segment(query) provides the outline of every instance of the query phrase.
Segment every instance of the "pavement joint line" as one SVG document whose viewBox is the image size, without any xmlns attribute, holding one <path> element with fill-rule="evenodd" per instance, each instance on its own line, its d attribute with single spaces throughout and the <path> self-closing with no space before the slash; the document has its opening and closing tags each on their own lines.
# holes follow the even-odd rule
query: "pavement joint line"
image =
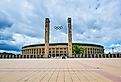
<svg viewBox="0 0 121 82">
<path fill-rule="evenodd" d="M 111 74 L 103 71 L 104 70 L 100 70 L 98 71 L 95 70 L 93 71 L 111 80 L 115 82 L 121 82 L 121 78 L 117 76 Z M 84 64 L 82 64 L 83 66 L 88 68 L 92 68 L 94 67 Z"/>
<path fill-rule="evenodd" d="M 49 79 L 48 80 L 49 82 L 51 78 L 55 71 L 53 71 Z M 54 70 L 56 70 L 55 68 Z"/>
<path fill-rule="evenodd" d="M 0 62 L 0 77 L 0 82 L 10 82 L 8 81 L 15 82 L 45 82 L 49 81 L 53 82 L 65 82 L 63 81 L 69 82 L 73 81 L 77 82 L 81 81 L 79 82 L 121 82 L 121 63 L 121 59 L 101 59 L 97 58 L 99 59 L 77 59 L 57 60 L 21 60 L 7 60 Z M 21 77 L 19 77 L 15 76 L 17 75 Z M 93 75 L 95 76 L 90 76 Z M 19 80 L 21 81 L 16 81 Z M 16 64 L 17 62 L 17 66 Z M 63 78 L 60 78 L 61 77 Z"/>
</svg>

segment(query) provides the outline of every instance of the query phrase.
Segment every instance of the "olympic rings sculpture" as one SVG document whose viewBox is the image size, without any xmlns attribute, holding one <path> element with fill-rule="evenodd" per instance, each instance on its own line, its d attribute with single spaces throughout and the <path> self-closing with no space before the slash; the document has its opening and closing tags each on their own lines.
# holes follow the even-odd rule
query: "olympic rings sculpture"
<svg viewBox="0 0 121 82">
<path fill-rule="evenodd" d="M 54 26 L 55 31 L 56 30 L 60 30 L 63 29 L 63 26 Z"/>
</svg>

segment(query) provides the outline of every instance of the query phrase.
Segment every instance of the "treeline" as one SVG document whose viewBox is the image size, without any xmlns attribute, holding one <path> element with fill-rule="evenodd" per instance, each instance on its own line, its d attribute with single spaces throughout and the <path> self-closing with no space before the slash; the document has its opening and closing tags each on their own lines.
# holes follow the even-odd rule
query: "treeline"
<svg viewBox="0 0 121 82">
<path fill-rule="evenodd" d="M 21 54 L 16 54 L 5 52 L 0 52 L 0 55 L 19 55 Z"/>
</svg>

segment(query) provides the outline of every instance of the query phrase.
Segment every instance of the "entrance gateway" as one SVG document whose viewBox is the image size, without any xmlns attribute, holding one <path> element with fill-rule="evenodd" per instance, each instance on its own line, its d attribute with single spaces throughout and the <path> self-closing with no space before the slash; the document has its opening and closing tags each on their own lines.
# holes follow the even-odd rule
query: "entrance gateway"
<svg viewBox="0 0 121 82">
<path fill-rule="evenodd" d="M 45 53 L 44 57 L 47 57 L 45 58 L 50 57 L 56 57 L 61 56 L 59 57 L 63 56 L 61 57 L 65 56 L 72 57 L 72 28 L 71 19 L 72 18 L 68 17 L 68 54 L 51 54 L 53 55 L 49 54 L 49 38 L 50 40 L 49 36 L 50 32 L 49 33 L 50 29 L 50 22 L 49 18 L 45 18 Z"/>
</svg>

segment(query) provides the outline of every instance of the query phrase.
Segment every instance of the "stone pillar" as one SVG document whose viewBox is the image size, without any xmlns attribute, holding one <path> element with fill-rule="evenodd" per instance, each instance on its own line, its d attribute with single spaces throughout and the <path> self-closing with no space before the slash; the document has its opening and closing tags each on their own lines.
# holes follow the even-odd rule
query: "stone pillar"
<svg viewBox="0 0 121 82">
<path fill-rule="evenodd" d="M 55 48 L 55 58 L 56 56 L 56 46 Z"/>
<path fill-rule="evenodd" d="M 60 56 L 60 47 L 59 49 L 59 58 Z"/>
<path fill-rule="evenodd" d="M 63 47 L 63 54 L 64 56 L 64 51 L 65 51 Z"/>
<path fill-rule="evenodd" d="M 44 57 L 46 57 L 47 59 L 49 52 L 49 30 L 50 24 L 49 26 L 50 21 L 49 18 L 46 18 L 45 21 L 45 52 Z"/>
<path fill-rule="evenodd" d="M 35 51 L 35 55 L 39 54 L 38 53 L 38 49 L 36 47 Z"/>
<path fill-rule="evenodd" d="M 71 57 L 72 57 L 72 27 L 71 22 L 71 18 L 68 18 L 68 56 Z"/>
<path fill-rule="evenodd" d="M 39 55 L 42 55 L 42 47 L 41 50 L 41 54 Z"/>
<path fill-rule="evenodd" d="M 30 54 L 29 55 L 33 54 L 32 53 L 32 49 L 30 49 Z"/>
<path fill-rule="evenodd" d="M 38 48 L 38 54 L 36 55 L 41 55 L 39 54 L 40 52 L 40 48 Z"/>
<path fill-rule="evenodd" d="M 32 50 L 32 54 L 30 55 L 33 55 L 33 48 Z"/>
</svg>

